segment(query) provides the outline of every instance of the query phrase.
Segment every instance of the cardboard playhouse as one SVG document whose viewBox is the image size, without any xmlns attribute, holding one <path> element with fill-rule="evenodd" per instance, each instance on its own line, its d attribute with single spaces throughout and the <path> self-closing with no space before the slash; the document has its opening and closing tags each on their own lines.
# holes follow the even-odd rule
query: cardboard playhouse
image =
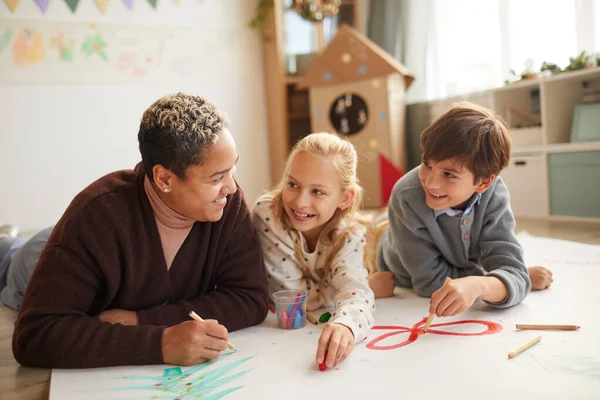
<svg viewBox="0 0 600 400">
<path fill-rule="evenodd" d="M 356 147 L 359 157 L 358 176 L 365 190 L 365 198 L 363 204 L 365 208 L 386 207 L 394 184 L 404 173 L 406 168 L 405 113 L 404 93 L 414 79 L 405 67 L 379 47 L 357 31 L 347 25 L 342 25 L 334 38 L 313 63 L 297 87 L 309 89 L 311 122 L 311 132 L 334 132 L 350 141 Z"/>
</svg>

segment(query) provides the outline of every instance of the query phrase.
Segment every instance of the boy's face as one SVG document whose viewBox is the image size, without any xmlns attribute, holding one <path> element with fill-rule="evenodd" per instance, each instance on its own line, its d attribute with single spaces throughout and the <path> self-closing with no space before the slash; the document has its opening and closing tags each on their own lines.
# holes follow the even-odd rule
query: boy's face
<svg viewBox="0 0 600 400">
<path fill-rule="evenodd" d="M 469 199 L 475 192 L 482 193 L 490 186 L 495 178 L 494 174 L 489 178 L 474 183 L 474 177 L 472 172 L 455 159 L 448 159 L 439 161 L 429 160 L 424 160 L 419 171 L 419 177 L 425 192 L 427 205 L 434 210 L 443 210 L 447 208 L 452 208 L 463 209 L 466 205 Z"/>
</svg>

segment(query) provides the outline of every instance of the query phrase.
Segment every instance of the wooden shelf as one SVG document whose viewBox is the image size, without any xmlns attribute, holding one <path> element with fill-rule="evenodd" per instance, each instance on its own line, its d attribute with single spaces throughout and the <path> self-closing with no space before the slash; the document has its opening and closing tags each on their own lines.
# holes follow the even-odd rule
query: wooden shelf
<svg viewBox="0 0 600 400">
<path fill-rule="evenodd" d="M 568 143 L 564 143 L 550 144 L 546 146 L 546 151 L 549 153 L 577 152 L 580 151 L 589 151 L 600 150 L 600 141 L 596 141 L 594 142 L 588 142 Z"/>
<path fill-rule="evenodd" d="M 525 145 L 523 146 L 514 146 L 511 150 L 511 156 L 518 155 L 525 155 L 535 153 L 540 153 L 544 150 L 542 145 Z"/>
</svg>

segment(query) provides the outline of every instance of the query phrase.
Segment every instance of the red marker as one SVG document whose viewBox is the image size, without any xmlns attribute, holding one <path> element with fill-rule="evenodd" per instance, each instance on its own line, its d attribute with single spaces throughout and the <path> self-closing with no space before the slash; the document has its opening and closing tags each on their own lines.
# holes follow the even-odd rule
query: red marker
<svg viewBox="0 0 600 400">
<path fill-rule="evenodd" d="M 321 371 L 325 371 L 327 368 L 326 364 L 327 352 L 326 352 L 322 363 L 319 364 L 319 370 Z"/>
<path fill-rule="evenodd" d="M 319 363 L 319 370 L 321 371 L 325 371 L 327 368 L 325 359 L 320 365 Z"/>
</svg>

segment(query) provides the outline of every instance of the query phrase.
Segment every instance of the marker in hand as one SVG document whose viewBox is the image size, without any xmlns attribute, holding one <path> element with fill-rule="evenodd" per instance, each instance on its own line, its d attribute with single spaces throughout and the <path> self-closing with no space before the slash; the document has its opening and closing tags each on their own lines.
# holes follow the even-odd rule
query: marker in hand
<svg viewBox="0 0 600 400">
<path fill-rule="evenodd" d="M 322 362 L 319 365 L 319 370 L 321 371 L 325 371 L 327 368 L 326 362 L 327 356 L 327 352 L 326 352 Z"/>
</svg>

